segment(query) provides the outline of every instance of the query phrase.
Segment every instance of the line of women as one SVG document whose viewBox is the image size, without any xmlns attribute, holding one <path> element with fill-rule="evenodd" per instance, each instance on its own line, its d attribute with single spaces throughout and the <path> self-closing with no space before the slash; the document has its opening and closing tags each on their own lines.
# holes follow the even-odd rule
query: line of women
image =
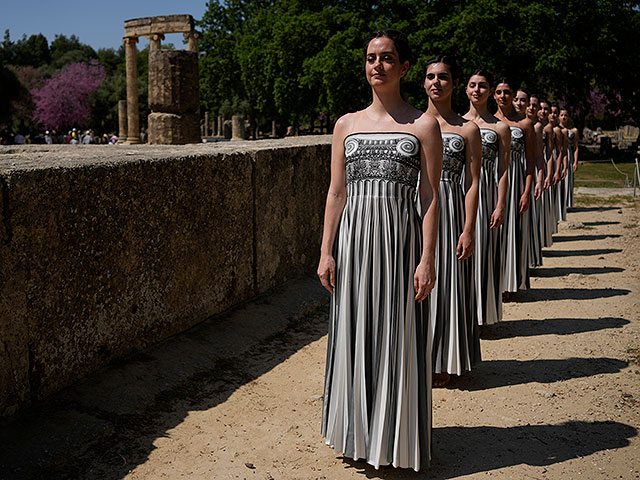
<svg viewBox="0 0 640 480">
<path fill-rule="evenodd" d="M 425 113 L 404 102 L 399 85 L 414 61 L 407 39 L 401 33 L 390 29 L 374 33 L 364 45 L 365 74 L 373 95 L 369 107 L 340 117 L 333 132 L 331 169 L 318 274 L 331 299 L 321 434 L 336 452 L 376 466 L 385 465 L 421 470 L 429 466 L 431 447 L 431 388 L 471 370 L 480 359 L 480 328 L 501 320 L 503 292 L 513 293 L 528 286 L 529 267 L 542 264 L 541 248 L 547 246 L 571 199 L 572 177 L 567 176 L 569 144 L 566 113 L 540 98 L 519 90 L 509 78 L 494 79 L 486 70 L 475 70 L 465 86 L 471 105 L 463 117 L 452 110 L 451 97 L 462 76 L 456 58 L 438 55 L 427 62 L 424 85 L 430 103 Z M 495 115 L 489 111 L 488 101 L 492 95 L 499 107 Z M 577 158 L 577 137 L 574 132 L 573 161 Z"/>
</svg>

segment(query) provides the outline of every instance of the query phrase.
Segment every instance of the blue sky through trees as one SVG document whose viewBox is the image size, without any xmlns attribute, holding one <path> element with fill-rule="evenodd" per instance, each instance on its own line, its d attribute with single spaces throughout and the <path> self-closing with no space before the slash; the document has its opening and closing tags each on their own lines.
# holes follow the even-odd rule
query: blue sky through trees
<svg viewBox="0 0 640 480">
<path fill-rule="evenodd" d="M 4 35 L 6 29 L 10 29 L 11 41 L 16 42 L 24 33 L 28 37 L 33 34 L 42 33 L 51 44 L 56 34 L 63 34 L 68 37 L 75 33 L 81 43 L 90 45 L 96 50 L 100 48 L 119 48 L 124 34 L 124 21 L 128 19 L 151 16 L 178 14 L 191 14 L 196 20 L 200 20 L 206 8 L 206 0 L 128 0 L 111 0 L 100 2 L 92 1 L 82 2 L 63 0 L 52 2 L 48 0 L 22 0 L 16 1 L 0 0 L 0 35 Z M 174 44 L 177 48 L 181 48 L 182 35 L 167 35 L 166 41 Z M 148 42 L 144 39 L 140 39 L 139 48 L 143 48 Z"/>
</svg>

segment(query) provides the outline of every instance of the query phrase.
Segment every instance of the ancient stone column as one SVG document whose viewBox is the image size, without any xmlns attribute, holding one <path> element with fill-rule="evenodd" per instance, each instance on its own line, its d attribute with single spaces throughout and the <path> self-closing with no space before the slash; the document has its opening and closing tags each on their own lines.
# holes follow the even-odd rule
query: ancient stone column
<svg viewBox="0 0 640 480">
<path fill-rule="evenodd" d="M 204 116 L 204 136 L 207 137 L 209 136 L 209 112 L 207 111 L 205 111 Z"/>
<path fill-rule="evenodd" d="M 223 124 L 224 120 L 222 116 L 220 115 L 218 115 L 217 124 L 217 135 L 218 137 L 222 137 L 223 135 Z"/>
<path fill-rule="evenodd" d="M 149 106 L 151 113 L 148 118 L 150 144 L 176 144 L 197 143 L 201 141 L 200 120 L 198 55 L 194 52 L 178 50 L 158 50 L 149 53 Z"/>
<path fill-rule="evenodd" d="M 138 37 L 125 37 L 123 41 L 125 45 L 126 63 L 127 108 L 127 115 L 128 119 L 127 124 L 127 143 L 132 144 L 140 143 L 139 118 L 138 89 L 137 60 L 137 53 L 136 44 L 138 41 Z"/>
<path fill-rule="evenodd" d="M 165 38 L 164 34 L 153 34 L 146 37 L 150 41 L 149 52 L 159 50 L 161 49 L 161 41 L 165 39 Z"/>
<path fill-rule="evenodd" d="M 239 115 L 232 115 L 232 128 L 231 141 L 244 140 L 244 117 Z"/>
<path fill-rule="evenodd" d="M 119 100 L 118 103 L 118 110 L 119 132 L 118 136 L 120 141 L 125 141 L 127 138 L 127 100 Z"/>
<path fill-rule="evenodd" d="M 272 120 L 272 130 L 271 135 L 274 139 L 277 136 L 276 121 L 274 120 Z"/>
<path fill-rule="evenodd" d="M 195 31 L 190 31 L 192 32 L 186 32 L 182 35 L 188 40 L 187 47 L 187 51 L 196 52 L 198 52 L 198 41 L 200 37 L 200 33 Z"/>
</svg>

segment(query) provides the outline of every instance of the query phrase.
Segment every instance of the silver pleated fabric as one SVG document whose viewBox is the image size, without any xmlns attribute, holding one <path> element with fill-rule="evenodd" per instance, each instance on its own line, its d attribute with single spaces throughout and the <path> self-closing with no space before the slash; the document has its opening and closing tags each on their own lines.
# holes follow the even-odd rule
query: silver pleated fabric
<svg viewBox="0 0 640 480">
<path fill-rule="evenodd" d="M 509 169 L 509 191 L 502 236 L 503 270 L 503 290 L 509 292 L 515 292 L 519 289 L 526 289 L 528 285 L 528 270 L 530 211 L 528 210 L 523 214 L 519 214 L 519 202 L 525 188 L 526 174 L 525 139 L 523 130 L 516 126 L 510 126 L 511 132 L 511 151 Z"/>
<path fill-rule="evenodd" d="M 573 163 L 574 147 L 573 143 L 575 139 L 575 131 L 569 131 L 568 136 L 569 140 L 568 155 L 568 164 L 567 175 L 565 178 L 565 208 L 569 207 L 573 207 L 574 201 L 574 178 Z"/>
<path fill-rule="evenodd" d="M 414 274 L 421 256 L 421 219 L 415 204 L 416 186 L 420 170 L 419 141 L 412 135 L 404 133 L 358 133 L 345 138 L 347 197 L 334 248 L 336 264 L 336 288 L 331 300 L 322 422 L 322 435 L 335 451 L 355 460 L 364 459 L 376 468 L 385 465 L 420 470 L 429 467 L 431 438 L 431 360 L 427 303 L 414 302 Z"/>
<path fill-rule="evenodd" d="M 465 223 L 464 194 L 461 179 L 465 163 L 465 148 L 463 136 L 451 133 L 442 133 L 443 143 L 443 167 L 439 190 L 439 221 L 438 240 L 436 250 L 436 283 L 430 297 L 430 312 L 432 339 L 432 355 L 434 372 L 460 375 L 465 371 L 469 371 L 476 362 L 480 361 L 479 335 L 475 312 L 474 284 L 471 258 L 461 261 L 457 259 L 456 248 Z"/>
<path fill-rule="evenodd" d="M 535 198 L 535 187 L 531 190 L 530 205 L 530 222 L 529 261 L 529 267 L 537 267 L 541 266 L 543 261 L 542 253 L 543 237 L 541 216 L 543 215 L 542 207 L 542 195 L 537 201 Z M 539 171 L 536 167 L 536 172 L 535 179 L 538 178 Z"/>
<path fill-rule="evenodd" d="M 557 217 L 558 221 L 566 221 L 566 192 L 565 179 L 558 182 L 556 191 L 557 197 Z M 557 162 L 559 160 L 559 152 L 557 152 L 555 157 Z M 562 171 L 563 166 L 559 167 Z"/>
<path fill-rule="evenodd" d="M 551 190 L 552 209 L 553 227 L 553 233 L 558 233 L 558 224 L 560 212 L 559 199 L 559 183 L 551 186 Z M 557 149 L 554 148 L 552 151 L 552 155 L 553 159 L 552 164 L 552 168 L 555 176 L 558 160 L 558 154 Z"/>
<path fill-rule="evenodd" d="M 490 229 L 491 216 L 497 205 L 498 197 L 498 188 L 496 180 L 497 173 L 498 145 L 498 135 L 493 129 L 480 129 L 482 140 L 482 161 L 479 186 L 479 198 L 476 222 L 474 261 L 474 273 L 476 304 L 476 318 L 479 325 L 488 325 L 496 323 L 502 319 L 502 290 L 500 285 L 502 272 L 500 241 L 500 228 Z"/>
<path fill-rule="evenodd" d="M 550 187 L 542 194 L 541 221 L 542 231 L 543 247 L 551 247 L 553 244 L 552 234 L 554 233 L 555 223 L 555 215 L 553 211 L 552 194 L 552 188 Z M 543 130 L 545 177 L 546 175 L 546 170 L 550 152 L 547 151 L 547 132 Z"/>
</svg>

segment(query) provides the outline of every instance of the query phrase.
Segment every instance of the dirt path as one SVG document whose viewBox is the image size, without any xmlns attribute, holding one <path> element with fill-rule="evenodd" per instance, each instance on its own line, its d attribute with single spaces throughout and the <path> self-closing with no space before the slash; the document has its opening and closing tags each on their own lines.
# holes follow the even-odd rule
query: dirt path
<svg viewBox="0 0 640 480">
<path fill-rule="evenodd" d="M 640 207 L 618 201 L 613 206 L 585 206 L 575 209 L 554 237 L 554 247 L 545 250 L 544 267 L 535 270 L 530 290 L 518 294 L 515 301 L 505 304 L 503 322 L 491 328 L 482 342 L 483 363 L 473 373 L 455 381 L 449 388 L 433 390 L 433 465 L 425 475 L 386 467 L 378 471 L 365 464 L 337 457 L 323 442 L 319 434 L 326 341 L 326 307 L 251 348 L 248 355 L 217 364 L 215 369 L 190 379 L 179 389 L 157 396 L 152 408 L 110 419 L 113 429 L 86 450 L 81 449 L 53 472 L 57 475 L 84 478 L 145 480 L 166 478 L 223 479 L 420 479 L 424 478 L 573 479 L 640 479 L 640 294 Z"/>
</svg>

